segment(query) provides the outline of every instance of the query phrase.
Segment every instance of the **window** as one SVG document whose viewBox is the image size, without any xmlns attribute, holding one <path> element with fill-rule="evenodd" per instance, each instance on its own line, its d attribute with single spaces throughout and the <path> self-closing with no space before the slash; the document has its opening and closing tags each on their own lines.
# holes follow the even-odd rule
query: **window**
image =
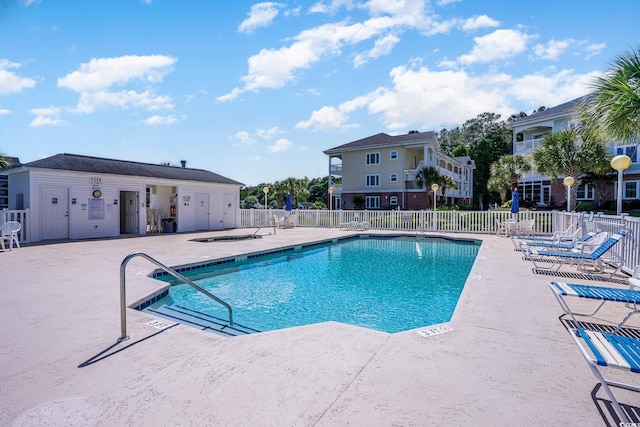
<svg viewBox="0 0 640 427">
<path fill-rule="evenodd" d="M 376 164 L 380 164 L 380 153 L 378 152 L 374 153 L 366 153 L 366 164 L 369 165 Z"/>
<path fill-rule="evenodd" d="M 637 146 L 635 145 L 630 145 L 628 146 L 620 146 L 616 147 L 616 152 L 615 150 L 616 155 L 620 155 L 624 154 L 630 157 L 633 164 L 637 162 Z"/>
<path fill-rule="evenodd" d="M 379 186 L 380 184 L 380 175 L 378 174 L 372 174 L 370 175 L 366 175 L 366 186 L 370 187 L 373 186 Z"/>
<path fill-rule="evenodd" d="M 576 198 L 579 200 L 593 200 L 594 198 L 594 189 L 592 185 L 586 184 L 581 184 L 581 185 L 577 187 L 576 194 Z"/>
<path fill-rule="evenodd" d="M 390 173 L 389 181 L 393 183 L 398 182 L 398 174 L 396 173 L 392 173 L 391 175 Z"/>
<path fill-rule="evenodd" d="M 390 159 L 393 160 L 397 159 L 398 157 L 398 151 L 396 150 L 392 150 L 390 153 Z"/>
<path fill-rule="evenodd" d="M 390 196 L 389 201 L 390 205 L 394 205 L 394 206 L 398 204 L 398 197 L 396 196 Z"/>
<path fill-rule="evenodd" d="M 366 196 L 365 199 L 365 207 L 368 209 L 375 209 L 380 208 L 380 197 L 378 196 Z"/>
<path fill-rule="evenodd" d="M 637 198 L 637 194 L 638 182 L 636 181 L 626 181 L 624 184 L 624 199 L 635 199 Z"/>
</svg>

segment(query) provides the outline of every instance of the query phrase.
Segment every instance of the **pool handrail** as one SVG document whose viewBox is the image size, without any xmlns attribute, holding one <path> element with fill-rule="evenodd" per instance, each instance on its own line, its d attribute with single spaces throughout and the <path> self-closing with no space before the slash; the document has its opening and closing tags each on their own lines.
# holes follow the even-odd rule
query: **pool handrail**
<svg viewBox="0 0 640 427">
<path fill-rule="evenodd" d="M 212 294 L 190 280 L 184 276 L 145 253 L 139 252 L 128 254 L 122 262 L 120 268 L 120 308 L 121 330 L 121 336 L 116 340 L 119 342 L 129 339 L 126 328 L 126 279 L 125 274 L 126 266 L 131 259 L 139 256 L 144 258 L 162 269 L 162 270 L 214 300 L 227 308 L 229 315 L 229 325 L 233 327 L 233 315 L 232 308 L 228 303 Z"/>
</svg>

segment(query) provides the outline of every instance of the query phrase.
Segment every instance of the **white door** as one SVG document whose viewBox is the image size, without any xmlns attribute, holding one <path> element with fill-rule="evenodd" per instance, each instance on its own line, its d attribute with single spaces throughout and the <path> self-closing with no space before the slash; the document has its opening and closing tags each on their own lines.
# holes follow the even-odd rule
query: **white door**
<svg viewBox="0 0 640 427">
<path fill-rule="evenodd" d="M 124 191 L 120 193 L 121 205 L 120 211 L 121 215 L 121 233 L 126 234 L 136 234 L 139 232 L 138 227 L 139 223 L 138 192 L 128 191 Z"/>
<path fill-rule="evenodd" d="M 195 193 L 195 206 L 194 213 L 195 217 L 194 220 L 195 230 L 210 230 L 209 223 L 210 212 L 209 199 L 209 194 L 205 193 Z"/>
<path fill-rule="evenodd" d="M 236 228 L 236 215 L 235 196 L 232 194 L 223 194 L 223 228 L 228 229 Z"/>
<path fill-rule="evenodd" d="M 42 240 L 55 239 L 64 239 L 69 238 L 69 192 L 68 188 L 52 187 L 43 187 L 41 199 L 42 217 L 41 216 Z"/>
</svg>

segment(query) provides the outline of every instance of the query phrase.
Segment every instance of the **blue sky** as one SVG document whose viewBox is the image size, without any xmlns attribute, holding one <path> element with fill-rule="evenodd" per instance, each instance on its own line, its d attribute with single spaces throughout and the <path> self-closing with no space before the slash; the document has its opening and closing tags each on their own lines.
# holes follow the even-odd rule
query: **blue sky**
<svg viewBox="0 0 640 427">
<path fill-rule="evenodd" d="M 495 0 L 341 0 L 265 2 L 201 0 L 129 0 L 107 1 L 67 0 L 4 0 L 0 2 L 0 152 L 27 162 L 64 152 L 153 163 L 187 161 L 187 167 L 206 169 L 250 185 L 293 177 L 319 177 L 328 174 L 328 159 L 321 151 L 378 133 L 402 134 L 414 129 L 424 131 L 453 127 L 484 112 L 498 112 L 506 119 L 510 114 L 558 104 L 589 93 L 588 83 L 607 70 L 615 56 L 640 45 L 640 27 L 632 23 L 640 16 L 639 0 L 594 1 L 574 0 L 501 1 Z"/>
</svg>

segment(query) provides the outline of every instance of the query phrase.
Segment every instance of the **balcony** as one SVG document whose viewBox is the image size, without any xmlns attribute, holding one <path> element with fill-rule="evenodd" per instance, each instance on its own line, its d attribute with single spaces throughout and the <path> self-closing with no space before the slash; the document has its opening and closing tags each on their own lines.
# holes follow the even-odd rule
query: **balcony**
<svg viewBox="0 0 640 427">
<path fill-rule="evenodd" d="M 530 153 L 538 147 L 542 142 L 545 138 L 538 138 L 536 139 L 530 139 L 522 141 L 516 142 L 514 144 L 514 155 L 521 154 L 525 154 Z"/>
<path fill-rule="evenodd" d="M 335 175 L 342 175 L 342 165 L 336 165 L 332 164 L 331 166 L 330 164 L 330 174 Z"/>
</svg>

